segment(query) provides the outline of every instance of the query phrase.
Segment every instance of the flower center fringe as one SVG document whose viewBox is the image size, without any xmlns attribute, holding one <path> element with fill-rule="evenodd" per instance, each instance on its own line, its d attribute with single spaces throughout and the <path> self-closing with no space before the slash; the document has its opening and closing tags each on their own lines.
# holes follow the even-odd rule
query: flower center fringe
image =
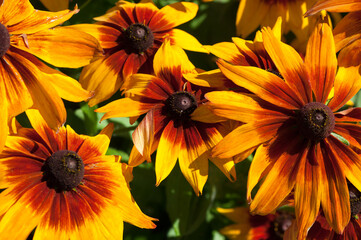
<svg viewBox="0 0 361 240">
<path fill-rule="evenodd" d="M 322 103 L 316 102 L 311 102 L 302 107 L 299 112 L 297 117 L 300 133 L 305 137 L 315 142 L 317 142 L 329 136 L 333 130 L 335 126 L 335 120 L 334 115 L 330 108 Z"/>
<path fill-rule="evenodd" d="M 149 27 L 143 24 L 137 23 L 133 24 L 131 24 L 125 31 L 125 35 L 129 46 L 133 51 L 139 54 L 142 53 L 152 46 L 154 42 L 154 37 L 152 32 L 149 28 Z"/>
<path fill-rule="evenodd" d="M 72 190 L 80 184 L 84 176 L 84 164 L 82 158 L 75 152 L 67 150 L 61 150 L 54 153 L 46 160 L 42 170 L 43 170 L 43 180 L 47 182 L 48 187 L 56 190 L 57 192 L 68 191 Z"/>
<path fill-rule="evenodd" d="M 187 118 L 197 107 L 197 101 L 193 94 L 190 93 L 185 91 L 181 91 L 173 94 L 165 101 L 165 110 L 168 116 L 175 118 Z"/>
<path fill-rule="evenodd" d="M 0 23 L 0 57 L 3 57 L 8 50 L 10 46 L 10 35 L 7 29 L 4 25 Z"/>
</svg>

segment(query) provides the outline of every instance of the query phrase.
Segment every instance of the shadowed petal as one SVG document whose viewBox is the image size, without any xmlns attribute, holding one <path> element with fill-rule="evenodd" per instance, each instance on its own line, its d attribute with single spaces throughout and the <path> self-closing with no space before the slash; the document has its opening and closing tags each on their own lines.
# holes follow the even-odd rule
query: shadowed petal
<svg viewBox="0 0 361 240">
<path fill-rule="evenodd" d="M 139 152 L 147 159 L 150 159 L 150 157 L 152 153 L 152 148 L 154 137 L 154 113 L 155 109 L 151 109 L 146 115 L 133 133 L 132 136 L 134 144 Z"/>
<path fill-rule="evenodd" d="M 346 15 L 335 27 L 333 31 L 335 42 L 336 47 L 336 51 L 338 51 L 349 44 L 361 38 L 361 11 L 357 11 L 359 12 L 352 12 Z M 360 46 L 360 42 L 359 40 L 358 46 Z M 361 7 L 361 3 L 360 1 L 360 5 Z M 354 45 L 357 46 L 357 44 Z"/>
<path fill-rule="evenodd" d="M 326 10 L 332 12 L 344 12 L 357 11 L 361 10 L 361 1 L 359 0 L 320 0 L 310 9 L 305 13 L 305 16 L 309 16 L 313 15 L 322 10 Z"/>
</svg>

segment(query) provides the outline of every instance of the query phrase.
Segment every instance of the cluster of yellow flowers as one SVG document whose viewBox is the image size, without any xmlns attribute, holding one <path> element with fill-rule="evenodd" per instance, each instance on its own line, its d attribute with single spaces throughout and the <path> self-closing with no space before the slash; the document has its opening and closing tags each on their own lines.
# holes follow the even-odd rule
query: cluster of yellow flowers
<svg viewBox="0 0 361 240">
<path fill-rule="evenodd" d="M 286 239 L 330 239 L 338 237 L 345 239 L 357 239 L 361 234 L 361 223 L 358 218 L 361 208 L 361 108 L 352 108 L 347 104 L 361 88 L 361 0 L 240 0 L 236 21 L 237 36 L 232 41 L 203 46 L 195 37 L 176 27 L 193 19 L 198 12 L 198 5 L 191 2 L 176 2 L 160 9 L 150 0 L 133 3 L 121 0 L 104 15 L 94 18 L 96 23 L 58 26 L 71 18 L 79 9 L 52 12 L 36 10 L 28 0 L 0 0 L 0 119 L 0 190 L 0 239 L 25 239 L 36 228 L 33 239 L 103 239 L 123 239 L 123 220 L 141 228 L 155 228 L 155 219 L 144 214 L 133 199 L 129 187 L 133 167 L 152 160 L 151 155 L 155 152 L 155 170 L 157 187 L 170 174 L 177 162 L 182 173 L 197 195 L 201 194 L 208 177 L 209 160 L 231 181 L 236 181 L 235 165 L 255 152 L 248 174 L 247 197 L 249 208 L 218 209 L 236 223 L 220 231 L 232 239 L 273 239 L 279 237 Z M 92 107 L 109 99 L 120 90 L 123 97 L 98 108 L 94 112 L 104 113 L 102 120 L 128 116 L 132 124 L 143 117 L 131 136 L 134 144 L 128 163 L 120 163 L 120 156 L 106 155 L 114 126 L 110 124 L 94 137 L 76 134 L 70 126 L 64 126 L 67 117 L 63 99 L 73 102 L 86 101 Z M 184 50 L 216 55 L 218 69 L 205 71 L 194 66 Z M 47 65 L 63 68 L 83 68 L 78 81 Z M 69 1 L 43 1 L 45 6 L 52 10 L 67 9 Z M 22 127 L 15 118 L 25 111 L 33 129 Z M 281 41 L 288 32 L 295 34 L 290 46 Z M 278 209 L 286 204 L 295 208 L 292 216 Z M 242 39 L 255 32 L 254 41 Z M 333 12 L 351 12 L 342 18 Z M 331 17 L 337 24 L 332 28 Z M 270 234 L 270 221 L 274 232 Z"/>
</svg>

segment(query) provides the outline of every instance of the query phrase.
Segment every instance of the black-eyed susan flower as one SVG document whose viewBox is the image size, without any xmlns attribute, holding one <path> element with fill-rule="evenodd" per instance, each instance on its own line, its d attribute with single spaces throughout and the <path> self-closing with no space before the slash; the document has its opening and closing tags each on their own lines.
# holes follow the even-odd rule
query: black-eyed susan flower
<svg viewBox="0 0 361 240">
<path fill-rule="evenodd" d="M 291 31 L 296 35 L 296 44 L 300 46 L 300 49 L 306 43 L 315 23 L 315 18 L 308 19 L 303 16 L 305 13 L 317 0 L 241 0 L 239 6 L 236 19 L 236 24 L 237 34 L 244 38 L 256 30 L 260 26 L 274 26 L 278 17 L 282 17 L 283 22 L 283 26 L 282 28 L 284 33 Z"/>
<path fill-rule="evenodd" d="M 75 27 L 95 36 L 99 41 L 105 52 L 104 57 L 97 60 L 84 68 L 80 77 L 80 82 L 85 89 L 95 92 L 95 96 L 89 101 L 89 105 L 92 106 L 111 97 L 117 91 L 121 88 L 125 79 L 136 72 L 152 74 L 153 70 L 153 61 L 154 55 L 163 42 L 165 38 L 169 38 L 172 45 L 176 45 L 188 50 L 204 52 L 207 52 L 198 41 L 197 39 L 184 31 L 174 28 L 179 25 L 193 19 L 197 12 L 198 8 L 198 4 L 187 2 L 178 2 L 159 9 L 150 0 L 144 0 L 137 4 L 124 1 L 119 1 L 116 6 L 103 16 L 95 18 L 97 24 L 82 24 Z"/>
<path fill-rule="evenodd" d="M 100 53 L 100 47 L 95 38 L 89 35 L 76 30 L 63 27 L 53 28 L 67 20 L 79 10 L 76 9 L 72 11 L 68 10 L 57 12 L 51 12 L 35 10 L 28 0 L 7 0 L 1 1 L 0 10 L 0 58 L 1 98 L 0 102 L 1 118 L 0 149 L 4 144 L 8 130 L 7 124 L 10 118 L 15 116 L 30 108 L 37 108 L 51 128 L 58 129 L 65 121 L 67 115 L 61 98 L 77 102 L 85 100 L 92 96 L 89 92 L 83 89 L 77 81 L 45 65 L 39 58 L 57 67 L 78 67 L 88 64 L 93 57 Z"/>
<path fill-rule="evenodd" d="M 133 134 L 134 147 L 129 160 L 131 166 L 138 165 L 146 159 L 150 162 L 150 155 L 157 149 L 155 166 L 156 176 L 156 185 L 166 178 L 174 167 L 178 158 L 181 171 L 194 190 L 197 195 L 201 192 L 208 177 L 208 160 L 211 148 L 222 139 L 222 135 L 218 129 L 220 119 L 214 115 L 202 104 L 205 99 L 201 88 L 194 86 L 183 79 L 182 74 L 194 71 L 194 67 L 183 50 L 176 46 L 171 46 L 169 41 L 166 41 L 157 52 L 154 59 L 154 66 L 155 76 L 146 74 L 135 74 L 126 81 L 129 97 L 114 101 L 96 110 L 98 112 L 106 112 L 102 119 L 106 119 L 114 117 L 137 117 L 146 114 Z M 212 162 L 218 167 L 231 179 L 231 175 L 235 177 L 234 163 L 232 159 L 223 159 L 211 158 Z"/>
<path fill-rule="evenodd" d="M 231 157 L 253 147 L 258 146 L 249 171 L 247 195 L 252 213 L 264 215 L 273 212 L 290 192 L 294 190 L 295 212 L 299 239 L 305 238 L 308 229 L 316 219 L 321 206 L 328 222 L 336 232 L 341 233 L 350 220 L 349 195 L 346 180 L 347 178 L 356 188 L 361 189 L 361 165 L 360 158 L 352 148 L 361 148 L 359 134 L 361 129 L 357 122 L 361 121 L 361 109 L 355 108 L 337 112 L 361 88 L 359 75 L 352 70 L 339 66 L 338 71 L 336 55 L 332 32 L 326 18 L 318 23 L 308 43 L 305 60 L 291 47 L 277 40 L 267 27 L 262 30 L 264 44 L 265 48 L 278 70 L 280 76 L 252 66 L 234 66 L 221 60 L 218 64 L 223 74 L 240 86 L 247 89 L 255 95 L 222 91 L 206 93 L 206 97 L 211 103 L 212 111 L 217 115 L 245 123 L 230 133 L 217 144 L 213 150 L 213 156 L 222 157 Z M 250 193 L 261 178 L 263 181 L 253 200 Z M 328 101 L 329 93 L 334 86 L 334 98 Z"/>
<path fill-rule="evenodd" d="M 278 240 L 282 240 L 285 233 L 291 225 L 294 218 L 294 213 L 290 211 L 281 210 L 277 210 L 274 214 L 269 214 L 265 216 L 255 215 L 251 215 L 248 208 L 244 207 L 236 207 L 227 209 L 221 208 L 217 208 L 217 211 L 228 218 L 234 222 L 234 223 L 219 230 L 220 233 L 224 235 L 229 239 L 234 240 L 263 240 L 267 239 Z"/>
<path fill-rule="evenodd" d="M 0 234 L 2 239 L 26 239 L 30 232 L 36 227 L 33 239 L 105 239 L 122 239 L 123 231 L 123 220 L 142 228 L 154 228 L 153 219 L 143 214 L 133 199 L 129 190 L 128 181 L 130 175 L 126 165 L 118 162 L 118 156 L 106 156 L 112 130 L 111 126 L 104 129 L 99 135 L 92 137 L 76 134 L 70 126 L 62 127 L 56 132 L 49 128 L 37 110 L 28 110 L 27 114 L 34 129 L 22 128 L 18 130 L 18 134 L 8 137 L 3 151 L 0 156 L 0 185 L 3 190 L 0 194 Z"/>
</svg>

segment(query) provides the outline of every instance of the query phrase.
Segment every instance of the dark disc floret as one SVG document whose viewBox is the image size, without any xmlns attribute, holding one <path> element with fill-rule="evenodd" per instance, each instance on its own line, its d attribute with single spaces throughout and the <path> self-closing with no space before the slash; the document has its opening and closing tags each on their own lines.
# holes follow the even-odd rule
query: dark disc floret
<svg viewBox="0 0 361 240">
<path fill-rule="evenodd" d="M 194 95 L 186 91 L 180 91 L 172 94 L 165 102 L 165 110 L 167 115 L 174 118 L 180 118 L 180 119 L 189 117 L 189 116 L 197 107 L 198 106 L 197 101 Z"/>
<path fill-rule="evenodd" d="M 84 164 L 82 159 L 76 152 L 68 150 L 61 150 L 52 154 L 45 162 L 43 168 L 43 180 L 47 182 L 48 187 L 54 189 L 59 192 L 65 191 L 69 191 L 73 189 L 79 185 L 83 179 L 84 175 Z"/>
<path fill-rule="evenodd" d="M 10 35 L 7 29 L 4 25 L 0 23 L 0 57 L 3 57 L 8 50 L 10 46 Z"/>
<path fill-rule="evenodd" d="M 283 239 L 284 234 L 290 226 L 291 226 L 292 222 L 295 218 L 294 214 L 290 212 L 278 212 L 277 211 L 276 216 L 273 222 L 273 229 L 274 233 L 279 239 Z"/>
<path fill-rule="evenodd" d="M 335 126 L 335 118 L 333 113 L 329 107 L 322 103 L 318 102 L 312 102 L 303 106 L 298 113 L 297 119 L 300 132 L 303 136 L 315 142 L 317 142 L 329 136 L 333 130 Z"/>
<path fill-rule="evenodd" d="M 127 42 L 128 45 L 131 50 L 137 53 L 141 53 L 145 51 L 153 45 L 154 41 L 154 37 L 152 32 L 149 27 L 143 24 L 137 23 L 133 24 L 131 24 L 125 31 L 125 35 Z"/>
</svg>

